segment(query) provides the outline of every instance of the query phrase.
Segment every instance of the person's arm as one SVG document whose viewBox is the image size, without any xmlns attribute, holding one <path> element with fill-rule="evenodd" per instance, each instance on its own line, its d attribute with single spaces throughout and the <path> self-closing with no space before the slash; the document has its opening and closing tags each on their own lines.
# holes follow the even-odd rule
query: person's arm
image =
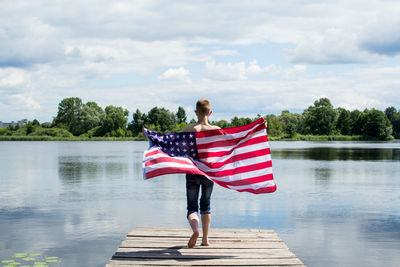
<svg viewBox="0 0 400 267">
<path fill-rule="evenodd" d="M 145 129 L 143 126 L 142 131 L 142 133 L 145 139 L 148 140 L 147 135 L 146 136 L 144 129 Z"/>
</svg>

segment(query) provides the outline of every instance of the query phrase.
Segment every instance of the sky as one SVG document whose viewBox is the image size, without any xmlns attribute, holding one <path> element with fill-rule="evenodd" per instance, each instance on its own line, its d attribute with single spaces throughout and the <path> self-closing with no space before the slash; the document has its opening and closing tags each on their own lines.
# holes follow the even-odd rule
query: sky
<svg viewBox="0 0 400 267">
<path fill-rule="evenodd" d="M 300 113 L 320 97 L 328 97 L 335 107 L 354 109 L 376 108 L 382 110 L 392 105 L 400 110 L 400 0 L 341 1 L 315 0 L 245 1 L 230 0 L 222 1 L 168 1 L 142 0 L 138 1 L 76 0 L 0 0 L 0 109 L 0 121 L 16 121 L 24 118 L 50 122 L 57 113 L 58 103 L 65 97 L 80 97 L 83 102 L 94 101 L 104 108 L 109 105 L 122 106 L 130 111 L 129 120 L 136 109 L 147 112 L 154 107 L 164 107 L 175 112 L 180 105 L 185 108 L 189 119 L 194 117 L 194 106 L 198 98 L 209 98 L 213 111 L 212 120 L 229 119 L 235 116 L 255 117 L 259 114 L 279 114 L 283 110 Z"/>
</svg>

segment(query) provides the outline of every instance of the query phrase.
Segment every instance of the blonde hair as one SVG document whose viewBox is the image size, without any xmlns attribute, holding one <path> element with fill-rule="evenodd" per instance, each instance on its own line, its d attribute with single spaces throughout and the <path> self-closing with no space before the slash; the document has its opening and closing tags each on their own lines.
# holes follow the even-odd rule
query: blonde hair
<svg viewBox="0 0 400 267">
<path fill-rule="evenodd" d="M 199 99 L 196 104 L 196 110 L 200 116 L 207 116 L 211 110 L 211 105 L 209 100 L 204 98 L 200 99 Z"/>
</svg>

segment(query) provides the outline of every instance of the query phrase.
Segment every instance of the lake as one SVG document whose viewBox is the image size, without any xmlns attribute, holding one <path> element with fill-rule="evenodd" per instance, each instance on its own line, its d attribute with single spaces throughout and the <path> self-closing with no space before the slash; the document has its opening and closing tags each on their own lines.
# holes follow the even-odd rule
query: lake
<svg viewBox="0 0 400 267">
<path fill-rule="evenodd" d="M 161 176 L 144 182 L 141 168 L 142 154 L 148 142 L 0 142 L 0 261 L 9 260 L 18 253 L 36 253 L 44 257 L 57 257 L 61 260 L 48 266 L 104 266 L 109 260 L 129 231 L 138 226 L 187 227 L 186 214 L 185 180 L 184 175 Z M 275 193 L 258 195 L 236 192 L 215 185 L 212 197 L 212 228 L 241 228 L 274 229 L 296 255 L 308 266 L 397 266 L 400 261 L 400 141 L 385 142 L 270 142 L 274 175 L 278 188 Z"/>
</svg>

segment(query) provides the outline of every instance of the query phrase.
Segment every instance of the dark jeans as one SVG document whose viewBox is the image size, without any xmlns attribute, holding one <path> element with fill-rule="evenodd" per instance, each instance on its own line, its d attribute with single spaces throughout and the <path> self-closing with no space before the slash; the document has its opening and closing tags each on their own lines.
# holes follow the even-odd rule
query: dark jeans
<svg viewBox="0 0 400 267">
<path fill-rule="evenodd" d="M 186 182 L 187 204 L 187 217 L 192 213 L 197 213 L 199 209 L 198 200 L 200 188 L 201 185 L 200 211 L 201 214 L 210 214 L 210 199 L 213 188 L 214 182 L 201 175 L 190 174 L 186 174 Z"/>
</svg>

